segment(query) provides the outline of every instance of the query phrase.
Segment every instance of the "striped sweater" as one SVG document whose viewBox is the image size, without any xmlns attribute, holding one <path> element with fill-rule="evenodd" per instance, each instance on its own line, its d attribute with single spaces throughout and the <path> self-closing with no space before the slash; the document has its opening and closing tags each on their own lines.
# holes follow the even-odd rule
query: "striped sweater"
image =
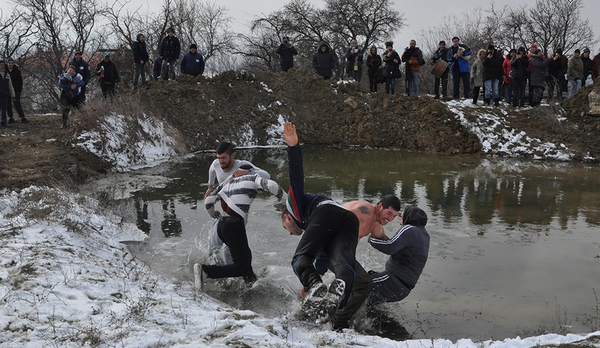
<svg viewBox="0 0 600 348">
<path fill-rule="evenodd" d="M 231 209 L 246 221 L 250 207 L 259 190 L 263 191 L 267 191 L 273 194 L 278 200 L 282 200 L 285 192 L 276 182 L 262 177 L 256 173 L 252 173 L 237 178 L 230 176 L 227 180 L 222 183 L 207 196 L 205 200 L 205 207 L 210 216 L 214 216 L 215 212 L 215 204 L 217 200 L 222 200 Z"/>
</svg>

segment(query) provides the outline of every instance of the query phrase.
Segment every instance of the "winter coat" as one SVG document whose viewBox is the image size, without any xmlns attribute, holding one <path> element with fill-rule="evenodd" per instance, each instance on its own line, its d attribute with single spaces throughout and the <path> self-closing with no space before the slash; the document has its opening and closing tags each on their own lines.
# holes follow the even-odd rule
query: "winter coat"
<svg viewBox="0 0 600 348">
<path fill-rule="evenodd" d="M 567 78 L 570 79 L 577 79 L 582 80 L 584 76 L 583 75 L 583 63 L 580 58 L 573 56 L 568 62 L 567 74 Z"/>
<path fill-rule="evenodd" d="M 509 75 L 510 74 L 510 70 L 511 56 L 509 55 L 507 55 L 503 61 L 502 66 L 503 71 L 504 75 L 503 80 L 504 84 L 512 84 L 512 81 Z"/>
<path fill-rule="evenodd" d="M 477 59 L 476 59 L 471 68 L 471 78 L 473 82 L 473 84 L 472 82 L 473 87 L 482 87 L 484 79 L 483 76 L 484 69 L 483 60 Z"/>
<path fill-rule="evenodd" d="M 593 70 L 593 63 L 592 59 L 588 57 L 588 58 L 581 56 L 580 58 L 583 64 L 583 78 L 581 79 L 586 79 L 588 75 L 591 75 Z M 14 85 L 14 80 L 13 83 Z"/>
<path fill-rule="evenodd" d="M 15 92 L 12 84 L 11 77 L 7 70 L 5 68 L 5 71 L 0 72 L 0 96 L 7 97 L 15 97 Z"/>
<path fill-rule="evenodd" d="M 81 75 L 85 84 L 89 83 L 89 82 L 91 78 L 91 69 L 88 63 L 82 58 L 78 63 L 76 59 L 73 59 L 69 64 L 69 65 L 73 65 L 75 67 L 75 71 Z"/>
<path fill-rule="evenodd" d="M 596 55 L 593 60 L 593 77 L 594 81 L 599 75 L 600 77 L 600 53 Z"/>
<path fill-rule="evenodd" d="M 195 76 L 202 75 L 204 71 L 205 67 L 205 61 L 202 55 L 198 52 L 194 53 L 189 52 L 185 54 L 180 63 L 181 73 L 190 75 Z"/>
<path fill-rule="evenodd" d="M 469 68 L 469 60 L 472 53 L 470 47 L 464 44 L 459 44 L 458 47 L 451 46 L 449 49 L 449 52 L 447 60 L 452 65 L 450 70 L 453 74 L 457 72 L 457 68 L 459 73 L 468 73 L 470 69 Z M 464 49 L 463 55 L 457 58 L 454 58 L 454 54 L 458 53 L 459 47 Z"/>
<path fill-rule="evenodd" d="M 380 55 L 376 53 L 374 54 L 368 54 L 366 64 L 368 68 L 367 72 L 369 76 L 371 76 L 375 75 L 382 65 L 382 59 Z"/>
<path fill-rule="evenodd" d="M 358 47 L 350 47 L 347 52 L 346 55 L 347 62 L 346 63 L 346 71 L 349 73 L 353 71 L 354 71 L 355 61 L 357 65 L 360 72 L 361 69 L 362 71 L 363 57 L 363 51 L 359 48 Z M 354 48 L 354 53 L 352 49 L 353 49 Z"/>
<path fill-rule="evenodd" d="M 532 55 L 530 59 L 530 86 L 543 86 L 547 76 L 547 68 L 550 63 L 553 59 L 544 59 L 536 55 Z"/>
<path fill-rule="evenodd" d="M 483 60 L 483 81 L 490 80 L 501 80 L 504 73 L 502 65 L 504 60 L 500 51 L 495 50 L 493 56 L 489 59 L 487 53 Z"/>
<path fill-rule="evenodd" d="M 293 67 L 294 63 L 293 60 L 293 56 L 298 54 L 297 50 L 294 46 L 289 43 L 281 43 L 279 47 L 277 48 L 276 53 L 280 55 L 280 66 L 282 71 L 286 71 Z"/>
<path fill-rule="evenodd" d="M 516 56 L 511 59 L 511 61 L 510 78 L 514 80 L 515 79 L 523 79 L 526 77 L 527 69 L 529 64 L 529 60 L 527 56 L 523 54 L 520 59 Z"/>
<path fill-rule="evenodd" d="M 315 71 L 318 75 L 325 77 L 330 77 L 333 75 L 332 71 L 335 67 L 336 59 L 334 54 L 327 43 L 321 42 L 318 49 L 313 56 L 312 64 Z M 324 52 L 320 50 L 324 45 L 326 49 Z"/>
<path fill-rule="evenodd" d="M 22 92 L 23 86 L 23 79 L 22 74 L 18 66 L 15 64 L 13 67 L 12 71 L 9 71 L 7 66 L 5 70 L 9 72 L 10 75 L 13 88 L 16 94 L 20 94 Z"/>
<path fill-rule="evenodd" d="M 552 60 L 548 67 L 548 74 L 553 77 L 557 79 L 559 79 L 565 74 L 567 70 L 568 60 L 565 56 L 561 56 L 560 58 L 556 60 Z"/>
<path fill-rule="evenodd" d="M 423 57 L 422 52 L 418 47 L 412 47 L 414 48 L 409 48 L 403 53 L 402 58 L 402 62 L 405 62 L 407 66 L 407 70 L 411 72 L 420 72 L 421 66 L 425 64 Z"/>
<path fill-rule="evenodd" d="M 401 61 L 400 55 L 394 50 L 393 50 L 388 54 L 387 50 L 384 54 L 383 59 L 385 65 L 383 73 L 385 77 L 390 77 L 397 78 L 401 77 L 400 67 Z M 395 59 L 398 62 L 394 62 Z"/>
<path fill-rule="evenodd" d="M 168 36 L 164 37 L 161 43 L 159 51 L 159 55 L 165 60 L 172 62 L 178 59 L 180 55 L 181 49 L 180 43 L 179 39 L 175 36 L 171 36 L 167 35 Z"/>
<path fill-rule="evenodd" d="M 148 63 L 149 59 L 149 55 L 147 51 L 146 43 L 145 41 L 143 42 L 139 40 L 141 34 L 138 34 L 137 39 L 137 41 L 133 43 L 132 50 L 133 48 L 133 57 L 134 63 L 138 63 L 142 62 L 142 64 Z"/>
<path fill-rule="evenodd" d="M 77 98 L 80 95 L 81 87 L 85 85 L 85 83 L 82 76 L 77 73 L 74 77 L 66 73 L 62 73 L 58 78 L 58 85 L 61 89 L 60 101 L 65 104 L 70 100 Z M 72 90 L 71 86 L 72 84 L 76 84 L 77 88 Z"/>
<path fill-rule="evenodd" d="M 98 64 L 96 68 L 96 72 L 99 77 L 99 82 L 102 84 L 114 84 L 120 81 L 120 77 L 116 66 L 111 60 L 107 61 L 102 60 Z M 104 71 L 101 73 L 101 67 L 104 67 Z"/>
</svg>

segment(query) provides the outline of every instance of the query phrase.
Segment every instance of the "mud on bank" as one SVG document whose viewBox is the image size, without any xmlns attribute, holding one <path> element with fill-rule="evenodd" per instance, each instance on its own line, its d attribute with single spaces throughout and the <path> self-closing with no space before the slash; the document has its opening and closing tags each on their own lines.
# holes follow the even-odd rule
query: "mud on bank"
<svg viewBox="0 0 600 348">
<path fill-rule="evenodd" d="M 110 163 L 76 146 L 78 136 L 85 131 L 100 130 L 100 122 L 110 111 L 160 117 L 179 132 L 177 149 L 179 154 L 206 149 L 213 149 L 221 141 L 230 141 L 240 145 L 266 145 L 278 143 L 278 130 L 283 119 L 297 123 L 302 142 L 311 144 L 345 147 L 355 146 L 391 148 L 417 152 L 447 154 L 481 154 L 482 146 L 479 139 L 460 122 L 445 104 L 428 96 L 408 97 L 400 94 L 390 95 L 380 92 L 371 95 L 351 82 L 326 81 L 305 70 L 293 69 L 286 73 L 257 72 L 253 73 L 226 72 L 213 78 L 179 76 L 177 81 L 152 81 L 149 88 L 135 91 L 120 91 L 120 101 L 113 105 L 93 100 L 80 111 L 73 114 L 68 128 L 60 129 L 60 115 L 27 115 L 32 124 L 16 123 L 0 130 L 0 172 L 3 188 L 17 189 L 33 185 L 74 186 L 111 169 Z M 593 89 L 600 91 L 600 83 L 583 89 L 576 97 L 563 103 L 564 109 L 559 106 L 546 106 L 517 110 L 502 106 L 503 114 L 512 127 L 542 141 L 564 145 L 573 151 L 575 160 L 594 160 L 600 157 L 600 119 L 587 115 L 587 95 Z M 466 119 L 477 117 L 466 110 Z"/>
</svg>

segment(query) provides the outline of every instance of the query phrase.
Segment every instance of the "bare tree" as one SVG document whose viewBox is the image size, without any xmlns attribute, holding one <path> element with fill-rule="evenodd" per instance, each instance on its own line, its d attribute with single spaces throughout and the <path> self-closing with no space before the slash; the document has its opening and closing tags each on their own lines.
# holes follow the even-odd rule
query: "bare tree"
<svg viewBox="0 0 600 348">
<path fill-rule="evenodd" d="M 31 26 L 32 18 L 27 16 L 26 13 L 21 10 L 18 4 L 7 18 L 4 18 L 4 12 L 0 13 L 0 33 L 2 33 L 0 41 L 1 48 L 0 53 L 0 57 L 12 57 L 16 59 L 28 55 L 34 47 L 34 44 L 31 38 L 36 34 L 36 30 Z"/>
</svg>

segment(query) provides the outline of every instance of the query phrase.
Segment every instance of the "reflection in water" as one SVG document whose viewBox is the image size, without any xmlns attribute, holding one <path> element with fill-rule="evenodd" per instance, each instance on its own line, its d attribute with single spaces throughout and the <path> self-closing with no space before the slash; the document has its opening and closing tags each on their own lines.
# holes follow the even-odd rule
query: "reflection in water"
<svg viewBox="0 0 600 348">
<path fill-rule="evenodd" d="M 381 150 L 346 150 L 305 147 L 304 151 L 306 186 L 310 192 L 327 195 L 340 202 L 358 199 L 376 201 L 384 195 L 392 193 L 400 197 L 403 204 L 416 204 L 430 216 L 427 228 L 431 236 L 430 257 L 417 287 L 406 300 L 386 309 L 378 325 L 376 316 L 366 317 L 374 331 L 398 340 L 408 330 L 414 338 L 451 338 L 471 337 L 477 339 L 513 337 L 524 332 L 536 333 L 537 325 L 552 329 L 555 324 L 555 306 L 565 307 L 570 315 L 568 324 L 577 332 L 589 332 L 582 320 L 597 300 L 594 296 L 600 277 L 600 243 L 597 230 L 600 219 L 600 168 L 594 165 L 483 159 L 475 157 L 440 157 Z M 171 167 L 153 168 L 151 174 L 172 177 L 166 187 L 138 193 L 135 203 L 136 216 L 132 216 L 142 230 L 150 228 L 152 260 L 165 269 L 181 269 L 189 260 L 206 250 L 209 232 L 213 224 L 199 199 L 206 188 L 208 166 L 214 158 L 212 151 Z M 257 197 L 251 211 L 252 217 L 248 226 L 248 236 L 257 270 L 264 270 L 256 287 L 242 291 L 223 290 L 221 283 L 209 284 L 210 294 L 235 305 L 269 315 L 278 315 L 297 300 L 299 284 L 289 265 L 298 240 L 285 234 L 281 228 L 279 216 L 273 212 L 274 199 Z M 271 178 L 284 187 L 289 184 L 285 149 L 238 150 L 237 157 L 251 161 L 271 174 Z M 382 269 L 386 258 L 361 241 L 356 256 L 366 269 Z M 389 235 L 397 231 L 398 223 L 394 221 L 385 227 Z M 272 308 L 264 306 L 266 296 L 274 299 L 268 303 Z M 171 266 L 175 258 L 179 263 Z"/>
</svg>

